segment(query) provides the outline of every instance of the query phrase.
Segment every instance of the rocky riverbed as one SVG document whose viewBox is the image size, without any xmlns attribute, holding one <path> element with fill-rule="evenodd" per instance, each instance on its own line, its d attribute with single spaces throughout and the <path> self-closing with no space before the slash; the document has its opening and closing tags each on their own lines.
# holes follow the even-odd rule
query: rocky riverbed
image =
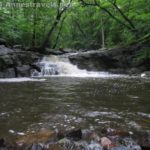
<svg viewBox="0 0 150 150">
<path fill-rule="evenodd" d="M 58 131 L 58 130 L 53 131 L 49 130 L 44 130 L 37 132 L 18 133 L 18 136 L 16 132 L 16 134 L 17 138 L 13 141 L 9 142 L 4 139 L 0 139 L 0 150 L 145 150 L 150 148 L 150 132 L 144 133 L 141 132 L 138 136 L 132 132 L 130 130 L 129 132 L 110 128 L 106 128 L 108 129 L 104 129 L 99 133 L 97 133 L 92 130 L 84 129 L 83 130 L 79 129 L 70 130 L 66 131 L 62 129 Z"/>
</svg>

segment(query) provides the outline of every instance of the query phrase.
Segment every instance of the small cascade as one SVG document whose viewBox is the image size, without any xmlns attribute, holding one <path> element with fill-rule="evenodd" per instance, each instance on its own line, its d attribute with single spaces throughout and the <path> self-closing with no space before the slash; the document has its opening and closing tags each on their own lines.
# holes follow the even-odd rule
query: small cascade
<svg viewBox="0 0 150 150">
<path fill-rule="evenodd" d="M 67 56 L 58 56 L 50 55 L 52 56 L 47 57 L 49 56 L 44 57 L 41 61 L 36 64 L 36 65 L 40 67 L 41 71 L 41 72 L 34 70 L 32 74 L 32 77 L 41 77 L 58 76 L 63 76 L 80 77 L 102 77 L 119 76 L 117 75 L 113 75 L 109 73 L 105 72 L 93 72 L 85 70 L 83 70 L 79 69 L 76 65 L 71 64 Z"/>
</svg>

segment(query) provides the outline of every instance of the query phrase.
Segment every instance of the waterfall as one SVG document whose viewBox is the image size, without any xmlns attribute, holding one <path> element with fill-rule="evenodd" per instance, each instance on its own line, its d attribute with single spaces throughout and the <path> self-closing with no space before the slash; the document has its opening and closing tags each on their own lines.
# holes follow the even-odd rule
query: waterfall
<svg viewBox="0 0 150 150">
<path fill-rule="evenodd" d="M 71 64 L 67 56 L 59 56 L 52 55 L 44 57 L 41 61 L 36 64 L 37 65 L 40 67 L 41 71 L 41 72 L 34 70 L 32 74 L 32 77 L 41 77 L 58 76 L 62 76 L 79 77 L 110 77 L 114 76 L 118 77 L 120 75 L 113 75 L 107 72 L 96 72 L 84 70 L 79 69 L 76 65 Z"/>
</svg>

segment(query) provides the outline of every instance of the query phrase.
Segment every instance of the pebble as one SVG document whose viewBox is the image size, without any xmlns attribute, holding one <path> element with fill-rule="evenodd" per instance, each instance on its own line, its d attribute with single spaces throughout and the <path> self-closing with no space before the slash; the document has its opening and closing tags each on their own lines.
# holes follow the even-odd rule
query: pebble
<svg viewBox="0 0 150 150">
<path fill-rule="evenodd" d="M 99 121 L 101 119 L 95 119 L 95 122 Z"/>
<path fill-rule="evenodd" d="M 15 134 L 15 131 L 13 130 L 9 130 L 9 133 L 14 134 Z"/>
<path fill-rule="evenodd" d="M 87 150 L 103 150 L 103 147 L 99 144 L 95 143 L 91 143 L 91 144 L 87 146 Z"/>
<path fill-rule="evenodd" d="M 112 144 L 111 140 L 106 137 L 102 137 L 101 140 L 101 145 L 104 147 L 110 148 L 108 147 Z"/>
<path fill-rule="evenodd" d="M 24 136 L 26 134 L 22 132 L 17 132 L 17 135 Z"/>
</svg>

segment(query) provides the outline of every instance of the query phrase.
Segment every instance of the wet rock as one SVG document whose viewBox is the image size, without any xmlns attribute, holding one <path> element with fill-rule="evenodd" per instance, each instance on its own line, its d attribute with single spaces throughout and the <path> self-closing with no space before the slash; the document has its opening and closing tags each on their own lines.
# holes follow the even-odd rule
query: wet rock
<svg viewBox="0 0 150 150">
<path fill-rule="evenodd" d="M 78 130 L 73 130 L 67 133 L 66 136 L 68 138 L 76 141 L 77 140 L 81 140 L 82 136 L 82 132 L 81 129 L 76 129 Z"/>
<path fill-rule="evenodd" d="M 7 69 L 2 72 L 0 72 L 0 78 L 11 78 L 16 77 L 16 74 L 14 69 L 12 68 L 8 68 L 10 69 Z"/>
<path fill-rule="evenodd" d="M 148 78 L 146 77 L 150 77 L 150 71 L 146 71 L 142 73 L 141 76 L 141 77 L 145 78 L 144 77 Z"/>
<path fill-rule="evenodd" d="M 40 71 L 39 68 L 34 65 L 34 63 L 42 56 L 38 53 L 35 53 L 21 50 L 11 49 L 7 47 L 3 46 L 5 45 L 0 45 L 0 78 L 6 78 L 23 77 L 27 77 L 31 76 L 31 70 L 34 69 Z"/>
<path fill-rule="evenodd" d="M 72 145 L 72 143 L 69 139 L 65 138 L 61 139 L 59 142 L 58 140 L 58 144 L 63 145 L 61 146 L 70 147 L 68 146 Z"/>
<path fill-rule="evenodd" d="M 63 150 L 67 150 L 65 149 L 70 150 L 76 150 L 77 148 L 74 141 L 67 138 L 63 138 L 65 139 L 60 139 L 62 140 L 58 141 L 58 145 L 61 145 L 59 146 L 63 148 Z"/>
<path fill-rule="evenodd" d="M 14 52 L 13 50 L 9 48 L 4 45 L 0 45 L 0 55 L 5 55 L 10 54 Z"/>
<path fill-rule="evenodd" d="M 5 147 L 5 143 L 4 145 L 5 141 L 4 139 L 0 139 L 0 148 L 3 147 Z"/>
<path fill-rule="evenodd" d="M 1 38 L 0 39 L 0 45 L 5 45 L 6 47 L 7 43 L 6 40 Z"/>
<path fill-rule="evenodd" d="M 89 141 L 93 140 L 99 142 L 100 141 L 100 137 L 98 136 L 99 135 L 94 132 L 90 130 L 86 129 L 84 130 L 82 130 L 82 139 L 87 140 L 85 141 Z"/>
<path fill-rule="evenodd" d="M 136 141 L 135 142 L 132 138 L 128 137 L 130 138 L 126 138 L 122 139 L 122 144 L 128 148 L 130 150 L 130 149 L 133 150 L 141 150 L 143 149 L 139 146 L 141 145 L 138 145 Z"/>
<path fill-rule="evenodd" d="M 43 146 L 39 144 L 33 144 L 31 148 L 31 150 L 43 150 Z"/>
<path fill-rule="evenodd" d="M 59 132 L 58 130 L 57 137 L 59 140 L 64 138 L 65 136 L 65 131 L 64 130 L 60 130 Z"/>
<path fill-rule="evenodd" d="M 100 144 L 93 142 L 91 144 L 87 146 L 87 150 L 103 150 L 103 148 Z"/>
<path fill-rule="evenodd" d="M 66 137 L 66 138 L 76 141 L 81 140 L 82 136 L 82 132 L 81 129 L 74 129 L 76 130 L 62 131 L 62 130 L 57 133 L 58 140 L 59 139 L 61 139 Z"/>
<path fill-rule="evenodd" d="M 103 136 L 104 134 L 107 136 L 104 136 L 100 138 L 97 134 L 96 132 L 88 130 L 83 130 L 79 129 L 68 131 L 62 131 L 60 132 L 64 138 L 59 139 L 55 132 L 54 132 L 50 130 L 43 131 L 32 133 L 26 133 L 26 135 L 19 136 L 17 140 L 16 141 L 17 145 L 14 145 L 6 143 L 4 139 L 0 139 L 0 150 L 106 150 L 104 149 L 113 150 L 138 150 L 149 149 L 149 147 L 145 147 L 144 143 L 142 143 L 138 145 L 135 139 L 131 138 L 131 135 L 127 136 L 128 137 L 120 136 L 120 131 L 122 130 L 117 130 L 109 128 L 105 130 L 103 130 Z M 150 141 L 150 137 L 148 132 L 144 137 L 143 140 L 149 143 Z M 142 149 L 140 145 L 143 145 Z M 109 136 L 106 135 L 109 133 Z M 122 131 L 121 134 L 122 136 Z"/>
<path fill-rule="evenodd" d="M 109 149 L 110 148 L 112 144 L 111 140 L 106 137 L 102 137 L 101 140 L 101 145 L 104 147 Z"/>
<path fill-rule="evenodd" d="M 16 141 L 16 142 L 18 145 L 29 144 L 37 143 L 44 142 L 48 141 L 49 139 L 55 137 L 56 135 L 56 133 L 50 130 L 46 131 L 42 131 L 35 133 L 27 133 L 27 134 L 23 136 L 19 136 L 17 140 Z"/>
<path fill-rule="evenodd" d="M 72 63 L 76 65 L 81 69 L 86 69 L 90 71 L 108 71 L 110 69 L 116 68 L 118 64 L 118 62 L 117 61 L 104 53 L 97 51 L 96 52 L 92 52 L 80 53 L 76 55 L 71 55 L 69 58 Z"/>
<path fill-rule="evenodd" d="M 125 137 L 130 135 L 130 132 L 119 130 L 114 129 L 110 128 L 106 128 L 108 129 L 103 129 L 102 132 L 102 134 L 109 136 L 118 136 Z"/>
<path fill-rule="evenodd" d="M 120 68 L 112 68 L 114 69 L 109 69 L 108 72 L 115 74 L 127 74 L 128 72 L 127 73 L 126 69 Z M 130 74 L 131 73 L 129 73 L 129 74 Z"/>
<path fill-rule="evenodd" d="M 138 60 L 136 63 L 135 59 L 137 58 L 137 54 L 144 49 L 145 45 L 140 45 L 140 43 L 137 44 L 137 45 L 134 43 L 126 47 L 116 48 L 111 49 L 107 50 L 100 50 L 102 51 L 97 50 L 93 50 L 85 52 L 80 52 L 77 54 L 76 54 L 69 56 L 70 61 L 81 69 L 86 69 L 90 71 L 109 71 L 115 73 L 121 73 L 138 74 L 147 70 L 150 70 L 150 58 L 143 59 L 142 61 Z M 148 43 L 147 48 L 149 48 L 149 44 Z"/>
<path fill-rule="evenodd" d="M 22 49 L 24 47 L 21 45 L 13 45 L 13 49 Z"/>
<path fill-rule="evenodd" d="M 16 146 L 14 144 L 10 143 L 3 139 L 0 139 L 0 150 L 17 150 Z"/>
<path fill-rule="evenodd" d="M 134 68 L 136 67 L 129 69 L 128 69 L 127 73 L 130 75 L 139 75 L 141 71 L 139 68 Z"/>
<path fill-rule="evenodd" d="M 46 149 L 43 150 L 64 150 L 64 149 L 59 146 L 60 145 L 53 144 L 51 145 Z M 70 149 L 65 149 L 65 150 L 69 150 Z"/>
<path fill-rule="evenodd" d="M 62 55 L 66 53 L 66 52 L 60 49 L 58 50 L 50 49 L 46 49 L 46 52 L 44 53 L 51 55 Z"/>
<path fill-rule="evenodd" d="M 141 144 L 142 150 L 150 150 L 150 132 L 148 132 L 143 135 L 142 136 L 141 140 L 139 142 L 140 146 Z"/>
<path fill-rule="evenodd" d="M 64 149 L 66 149 L 71 150 L 69 149 L 74 150 L 86 150 L 88 145 L 88 143 L 87 142 L 82 140 L 78 141 L 74 141 L 70 139 L 66 138 L 63 139 L 62 138 L 59 142 L 58 140 L 58 145 L 59 145 Z"/>
<path fill-rule="evenodd" d="M 131 149 L 124 146 L 117 146 L 119 147 L 114 147 L 109 150 L 131 150 Z"/>
<path fill-rule="evenodd" d="M 85 149 L 86 149 L 88 145 L 89 144 L 85 141 L 81 141 L 83 140 L 76 142 L 74 144 L 77 150 L 78 149 L 82 149 L 80 150 Z"/>
<path fill-rule="evenodd" d="M 29 77 L 31 74 L 30 70 L 31 70 L 30 66 L 28 65 L 21 65 L 23 66 L 19 67 L 16 68 L 17 72 L 17 77 Z"/>
<path fill-rule="evenodd" d="M 31 69 L 35 69 L 36 71 L 41 72 L 41 69 L 38 65 L 34 64 L 30 64 Z"/>
</svg>

